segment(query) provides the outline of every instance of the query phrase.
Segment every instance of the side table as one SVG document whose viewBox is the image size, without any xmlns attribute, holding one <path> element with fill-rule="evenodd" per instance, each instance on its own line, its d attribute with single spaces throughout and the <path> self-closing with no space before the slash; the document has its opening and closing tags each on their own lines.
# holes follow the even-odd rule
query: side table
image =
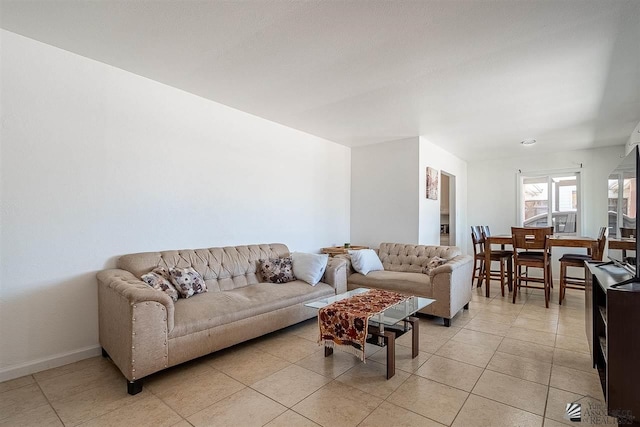
<svg viewBox="0 0 640 427">
<path fill-rule="evenodd" d="M 322 248 L 322 250 L 321 250 L 323 254 L 327 254 L 331 257 L 341 254 L 347 254 L 349 250 L 354 250 L 369 249 L 369 247 L 367 246 L 361 246 L 353 245 L 348 248 L 344 248 L 344 246 L 328 247 Z"/>
</svg>

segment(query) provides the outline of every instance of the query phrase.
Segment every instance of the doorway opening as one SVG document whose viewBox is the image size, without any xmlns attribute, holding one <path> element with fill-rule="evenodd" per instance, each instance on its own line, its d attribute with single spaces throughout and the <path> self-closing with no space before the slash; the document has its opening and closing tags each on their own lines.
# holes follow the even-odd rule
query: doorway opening
<svg viewBox="0 0 640 427">
<path fill-rule="evenodd" d="M 444 171 L 441 171 L 440 201 L 440 246 L 456 246 L 456 227 L 455 190 L 455 176 Z"/>
</svg>

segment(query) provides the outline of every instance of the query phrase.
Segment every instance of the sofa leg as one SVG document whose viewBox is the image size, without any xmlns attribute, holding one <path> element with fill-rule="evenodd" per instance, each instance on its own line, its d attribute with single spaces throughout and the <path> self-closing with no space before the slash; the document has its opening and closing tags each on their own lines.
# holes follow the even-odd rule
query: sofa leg
<svg viewBox="0 0 640 427">
<path fill-rule="evenodd" d="M 110 357 L 104 348 L 101 348 L 102 353 L 102 357 L 105 358 L 110 358 Z"/>
<path fill-rule="evenodd" d="M 463 308 L 463 309 L 468 310 L 469 308 L 469 303 L 467 303 Z"/>
<path fill-rule="evenodd" d="M 444 326 L 449 327 L 450 327 L 451 323 L 451 319 L 443 318 L 444 322 Z"/>
<path fill-rule="evenodd" d="M 133 395 L 137 394 L 141 392 L 143 388 L 143 380 L 141 379 L 137 379 L 139 380 L 129 381 L 127 379 L 127 388 L 128 394 Z"/>
</svg>

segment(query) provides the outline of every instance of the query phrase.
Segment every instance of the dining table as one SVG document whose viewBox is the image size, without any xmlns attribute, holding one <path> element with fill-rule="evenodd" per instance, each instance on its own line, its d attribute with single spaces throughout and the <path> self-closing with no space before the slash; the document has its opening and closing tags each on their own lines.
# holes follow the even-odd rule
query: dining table
<svg viewBox="0 0 640 427">
<path fill-rule="evenodd" d="M 627 251 L 636 251 L 636 238 L 611 238 L 608 242 L 608 249 L 621 250 L 622 252 L 622 257 L 623 259 L 627 258 Z"/>
<path fill-rule="evenodd" d="M 609 249 L 626 250 L 636 250 L 636 238 L 610 238 L 608 241 L 608 245 Z"/>
<path fill-rule="evenodd" d="M 598 240 L 594 238 L 584 236 L 562 235 L 554 235 L 548 237 L 549 247 L 563 247 L 586 248 L 594 258 L 599 258 L 598 249 Z M 507 244 L 513 246 L 513 240 L 512 235 L 508 234 L 502 235 L 485 236 L 485 261 L 486 287 L 485 291 L 486 297 L 490 297 L 491 255 L 491 249 L 492 245 L 500 245 L 502 251 Z M 512 291 L 513 281 L 513 277 L 508 277 L 509 286 L 509 290 Z"/>
</svg>

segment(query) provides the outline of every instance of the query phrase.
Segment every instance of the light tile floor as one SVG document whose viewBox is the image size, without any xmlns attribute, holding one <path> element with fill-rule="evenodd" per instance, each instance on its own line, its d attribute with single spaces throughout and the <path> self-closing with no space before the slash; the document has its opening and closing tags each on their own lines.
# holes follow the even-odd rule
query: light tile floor
<svg viewBox="0 0 640 427">
<path fill-rule="evenodd" d="M 132 397 L 126 393 L 124 378 L 109 360 L 96 357 L 0 384 L 0 426 L 145 426 L 413 426 L 531 426 L 592 425 L 573 423 L 564 418 L 565 405 L 570 402 L 581 402 L 584 408 L 602 406 L 603 395 L 596 372 L 591 366 L 584 326 L 584 292 L 569 290 L 564 306 L 558 306 L 556 288 L 550 309 L 545 308 L 541 291 L 522 291 L 516 305 L 507 297 L 501 297 L 498 286 L 492 285 L 492 298 L 485 298 L 483 289 L 475 290 L 470 310 L 458 313 L 449 329 L 442 326 L 442 319 L 420 318 L 420 355 L 412 360 L 410 356 L 410 333 L 397 340 L 396 376 L 389 381 L 385 379 L 385 352 L 374 346 L 368 346 L 367 364 L 363 364 L 352 355 L 338 351 L 326 359 L 315 342 L 317 323 L 311 320 L 148 377 L 142 393 Z"/>
</svg>

